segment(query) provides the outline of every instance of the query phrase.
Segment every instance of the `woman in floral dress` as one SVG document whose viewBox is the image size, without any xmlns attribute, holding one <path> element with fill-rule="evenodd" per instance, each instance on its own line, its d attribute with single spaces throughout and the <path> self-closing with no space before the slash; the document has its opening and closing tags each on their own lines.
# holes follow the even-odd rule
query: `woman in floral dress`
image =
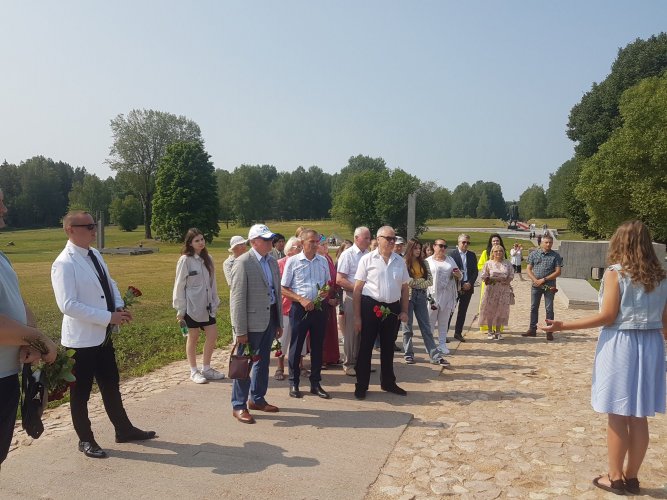
<svg viewBox="0 0 667 500">
<path fill-rule="evenodd" d="M 480 280 L 485 283 L 485 292 L 480 305 L 480 311 L 479 324 L 488 326 L 488 339 L 502 340 L 501 327 L 508 326 L 510 305 L 511 283 L 514 276 L 514 271 L 512 265 L 505 257 L 505 249 L 500 245 L 494 245 L 491 250 L 490 258 L 484 265 L 480 274 Z"/>
</svg>

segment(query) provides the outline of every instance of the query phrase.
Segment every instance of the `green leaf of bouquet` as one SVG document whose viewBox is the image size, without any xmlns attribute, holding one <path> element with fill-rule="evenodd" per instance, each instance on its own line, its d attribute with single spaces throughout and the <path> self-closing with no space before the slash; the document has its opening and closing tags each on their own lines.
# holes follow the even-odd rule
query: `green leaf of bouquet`
<svg viewBox="0 0 667 500">
<path fill-rule="evenodd" d="M 66 357 L 72 358 L 76 351 L 73 349 L 67 349 L 65 352 L 65 354 L 68 356 Z"/>
<path fill-rule="evenodd" d="M 76 377 L 71 373 L 67 373 L 63 375 L 62 379 L 63 379 L 68 382 L 74 382 L 76 381 Z"/>
</svg>

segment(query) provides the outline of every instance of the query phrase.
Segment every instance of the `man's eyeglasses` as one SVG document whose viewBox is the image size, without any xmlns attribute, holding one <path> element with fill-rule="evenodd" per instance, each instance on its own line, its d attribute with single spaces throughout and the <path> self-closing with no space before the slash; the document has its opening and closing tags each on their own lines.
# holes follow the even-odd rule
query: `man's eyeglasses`
<svg viewBox="0 0 667 500">
<path fill-rule="evenodd" d="M 384 238 L 387 242 L 391 243 L 395 243 L 397 238 L 395 237 L 388 237 L 381 235 L 377 237 Z"/>
<path fill-rule="evenodd" d="M 90 231 L 96 229 L 97 225 L 96 223 L 93 223 L 89 224 L 71 224 L 71 227 L 83 227 Z"/>
<path fill-rule="evenodd" d="M 438 243 L 434 244 L 434 246 L 446 249 L 447 247 L 448 249 L 448 245 L 444 244 L 436 244 Z"/>
</svg>

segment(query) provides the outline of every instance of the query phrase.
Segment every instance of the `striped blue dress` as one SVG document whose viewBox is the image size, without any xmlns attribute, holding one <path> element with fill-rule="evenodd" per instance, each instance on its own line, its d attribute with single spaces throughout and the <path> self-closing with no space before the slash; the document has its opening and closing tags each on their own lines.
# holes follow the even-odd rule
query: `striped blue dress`
<svg viewBox="0 0 667 500">
<path fill-rule="evenodd" d="M 656 412 L 665 413 L 667 391 L 665 353 L 665 344 L 662 332 L 662 315 L 667 299 L 667 279 L 649 293 L 645 292 L 642 286 L 634 286 L 629 277 L 618 274 L 621 297 L 619 313 L 613 325 L 602 327 L 598 341 L 594 364 L 591 403 L 596 412 L 639 417 L 654 416 Z M 604 290 L 604 279 L 599 294 L 599 302 L 601 306 Z M 619 271 L 620 265 L 613 265 L 612 269 Z"/>
</svg>

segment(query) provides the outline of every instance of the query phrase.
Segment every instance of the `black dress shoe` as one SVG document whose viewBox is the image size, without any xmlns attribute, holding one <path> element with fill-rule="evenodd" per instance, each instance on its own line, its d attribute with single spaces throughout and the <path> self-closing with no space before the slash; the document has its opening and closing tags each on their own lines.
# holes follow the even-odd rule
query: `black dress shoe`
<svg viewBox="0 0 667 500">
<path fill-rule="evenodd" d="M 363 390 L 358 388 L 354 390 L 354 395 L 357 400 L 364 400 L 366 396 L 366 390 Z"/>
<path fill-rule="evenodd" d="M 87 457 L 94 458 L 107 458 L 107 454 L 95 441 L 87 442 L 83 441 L 79 441 L 78 446 L 79 451 L 83 452 Z"/>
<path fill-rule="evenodd" d="M 134 441 L 140 441 L 145 440 L 152 439 L 156 437 L 156 431 L 144 431 L 135 427 L 128 433 L 121 435 L 116 435 L 115 440 L 118 443 L 122 443 Z"/>
<path fill-rule="evenodd" d="M 290 388 L 289 395 L 290 397 L 297 398 L 302 398 L 302 394 L 298 386 L 291 386 Z"/>
<path fill-rule="evenodd" d="M 329 399 L 332 397 L 320 386 L 322 385 L 319 384 L 311 386 L 310 393 L 315 394 L 321 398 L 325 399 Z"/>
<path fill-rule="evenodd" d="M 405 396 L 407 395 L 407 392 L 403 389 L 396 385 L 395 385 L 391 387 L 381 387 L 383 391 L 393 393 L 398 395 Z"/>
<path fill-rule="evenodd" d="M 461 342 L 465 342 L 465 341 L 464 337 L 460 334 L 455 334 L 454 337 L 457 340 Z"/>
</svg>

